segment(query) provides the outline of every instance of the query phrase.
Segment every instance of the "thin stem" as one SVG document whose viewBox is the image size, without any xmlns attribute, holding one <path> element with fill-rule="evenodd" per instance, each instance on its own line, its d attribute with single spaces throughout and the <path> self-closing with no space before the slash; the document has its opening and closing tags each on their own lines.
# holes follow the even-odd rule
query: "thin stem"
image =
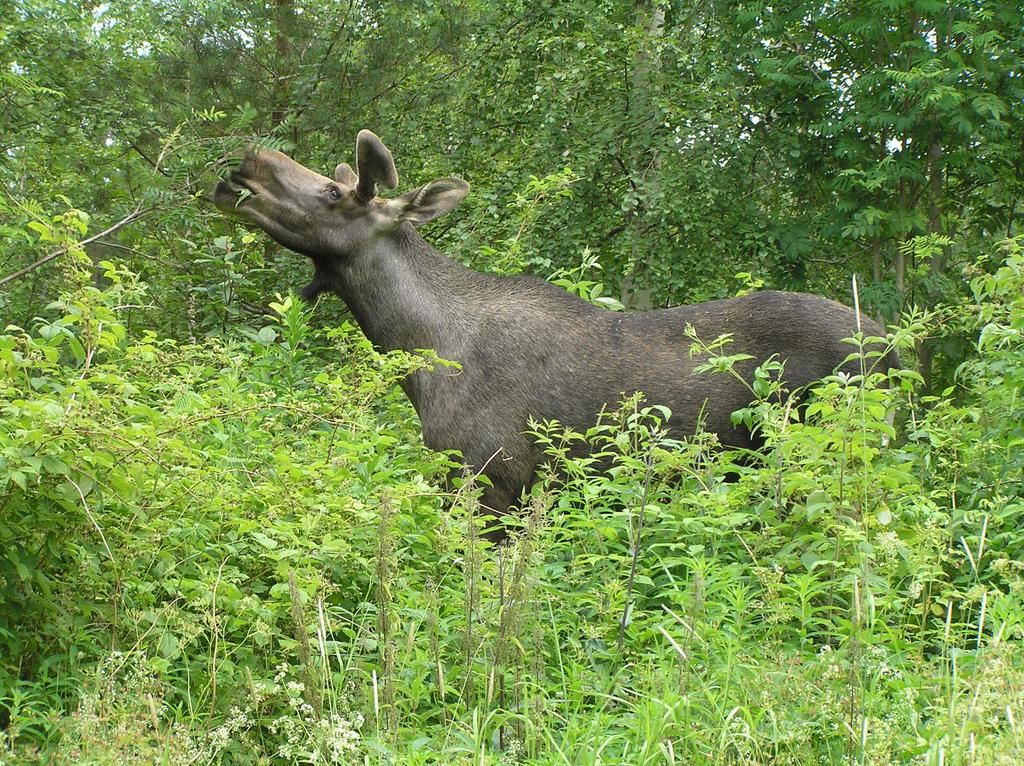
<svg viewBox="0 0 1024 766">
<path fill-rule="evenodd" d="M 657 439 L 653 438 L 645 460 L 645 479 L 639 509 L 633 534 L 630 571 L 627 582 L 626 597 L 619 628 L 617 643 L 617 651 L 621 654 L 623 646 L 625 629 L 632 609 L 632 594 L 640 551 L 640 544 L 645 522 L 645 511 L 648 499 L 650 483 L 652 475 L 653 451 Z"/>
</svg>

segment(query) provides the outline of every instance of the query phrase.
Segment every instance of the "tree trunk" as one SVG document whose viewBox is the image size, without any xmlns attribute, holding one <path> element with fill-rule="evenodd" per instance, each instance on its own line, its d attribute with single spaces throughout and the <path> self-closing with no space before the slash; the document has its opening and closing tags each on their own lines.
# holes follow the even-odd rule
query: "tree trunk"
<svg viewBox="0 0 1024 766">
<path fill-rule="evenodd" d="M 657 118 L 650 80 L 652 71 L 656 70 L 661 60 L 653 43 L 662 36 L 665 22 L 665 8 L 655 0 L 651 2 L 638 4 L 638 23 L 644 27 L 646 42 L 651 44 L 640 49 L 636 56 L 631 82 L 632 97 L 628 104 L 628 110 L 637 117 L 637 135 L 654 136 Z M 647 310 L 653 307 L 653 296 L 651 288 L 642 286 L 642 275 L 647 270 L 651 256 L 647 255 L 635 262 L 632 269 L 623 276 L 621 284 L 621 300 L 628 309 Z M 656 148 L 648 147 L 635 157 L 630 172 L 635 176 L 633 183 L 639 187 L 649 173 L 658 174 L 660 163 Z M 627 223 L 634 238 L 639 238 L 638 229 L 642 223 L 642 216 L 639 210 L 629 215 Z"/>
<path fill-rule="evenodd" d="M 943 149 L 937 134 L 931 138 L 928 156 L 929 174 L 928 233 L 937 235 L 943 233 L 941 206 L 944 188 L 944 176 L 942 167 Z M 919 371 L 924 381 L 924 389 L 930 391 L 932 387 L 934 356 L 934 345 L 927 341 L 922 341 L 918 347 Z M 929 267 L 932 274 L 941 274 L 945 264 L 945 248 L 939 248 L 932 254 Z M 928 304 L 933 303 L 938 297 L 934 289 L 930 289 L 927 294 Z"/>
<path fill-rule="evenodd" d="M 291 33 L 294 17 L 294 0 L 274 0 L 274 20 L 275 26 L 274 43 L 276 52 L 272 87 L 273 99 L 273 107 L 271 117 L 271 128 L 277 128 L 284 120 L 289 105 L 290 83 L 290 58 L 292 50 Z"/>
</svg>

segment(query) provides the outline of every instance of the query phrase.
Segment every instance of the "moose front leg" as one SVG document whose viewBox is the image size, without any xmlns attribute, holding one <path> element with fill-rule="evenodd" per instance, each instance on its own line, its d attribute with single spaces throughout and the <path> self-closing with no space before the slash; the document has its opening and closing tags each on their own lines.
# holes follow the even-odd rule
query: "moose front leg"
<svg viewBox="0 0 1024 766">
<path fill-rule="evenodd" d="M 478 513 L 484 520 L 484 529 L 483 536 L 493 543 L 504 543 L 508 538 L 508 532 L 503 522 L 502 517 L 516 510 L 513 505 L 521 496 L 522 488 L 516 491 L 500 485 L 485 487 L 480 497 Z"/>
<path fill-rule="evenodd" d="M 472 506 L 477 517 L 484 520 L 483 537 L 494 543 L 504 542 L 508 535 L 501 522 L 502 518 L 511 512 L 515 512 L 513 505 L 518 500 L 524 489 L 523 485 L 513 487 L 500 480 L 492 484 L 490 478 L 479 480 L 479 495 L 476 503 Z M 463 467 L 449 472 L 446 483 L 448 491 L 452 492 L 451 501 L 453 505 L 464 501 L 456 487 L 462 486 L 462 492 L 468 493 L 477 491 L 477 481 L 472 478 L 477 473 Z"/>
<path fill-rule="evenodd" d="M 491 454 L 470 456 L 463 468 L 454 469 L 448 474 L 447 483 L 449 490 L 461 484 L 468 493 L 475 489 L 474 484 L 479 484 L 479 497 L 474 506 L 477 515 L 484 520 L 484 537 L 494 543 L 504 542 L 508 537 L 508 532 L 504 527 L 503 518 L 518 511 L 524 493 L 529 491 L 535 479 L 533 458 L 525 459 L 520 455 L 515 455 L 504 449 L 498 449 Z M 526 438 L 520 435 L 518 446 L 529 451 L 531 445 Z M 456 495 L 454 502 L 461 502 Z"/>
</svg>

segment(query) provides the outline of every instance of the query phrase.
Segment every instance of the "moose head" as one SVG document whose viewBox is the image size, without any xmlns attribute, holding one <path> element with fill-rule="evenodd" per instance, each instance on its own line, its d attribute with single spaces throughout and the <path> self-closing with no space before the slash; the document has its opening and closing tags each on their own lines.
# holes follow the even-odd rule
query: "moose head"
<svg viewBox="0 0 1024 766">
<path fill-rule="evenodd" d="M 262 229 L 282 246 L 313 259 L 318 271 L 314 280 L 302 293 L 306 299 L 331 288 L 329 276 L 336 271 L 337 261 L 354 258 L 371 249 L 374 242 L 398 232 L 406 225 L 417 227 L 452 210 L 469 191 L 469 184 L 459 178 L 449 177 L 432 181 L 392 199 L 377 197 L 378 189 L 397 189 L 398 176 L 392 155 L 378 137 L 367 129 L 357 135 L 355 170 L 347 162 L 337 165 L 332 178 L 318 174 L 275 150 L 250 148 L 227 178 L 216 186 L 212 200 L 223 210 L 235 213 Z"/>
</svg>

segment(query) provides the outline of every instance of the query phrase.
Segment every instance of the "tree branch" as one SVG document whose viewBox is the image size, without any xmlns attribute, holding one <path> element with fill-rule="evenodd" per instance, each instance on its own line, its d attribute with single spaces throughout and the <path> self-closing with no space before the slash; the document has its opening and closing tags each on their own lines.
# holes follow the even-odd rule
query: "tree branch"
<svg viewBox="0 0 1024 766">
<path fill-rule="evenodd" d="M 129 215 L 101 232 L 77 243 L 82 246 L 87 245 L 113 233 L 128 224 L 154 211 L 153 207 L 142 209 L 140 204 Z M 0 279 L 0 286 L 22 277 L 69 251 L 70 246 L 65 246 L 43 257 L 29 265 Z"/>
</svg>

